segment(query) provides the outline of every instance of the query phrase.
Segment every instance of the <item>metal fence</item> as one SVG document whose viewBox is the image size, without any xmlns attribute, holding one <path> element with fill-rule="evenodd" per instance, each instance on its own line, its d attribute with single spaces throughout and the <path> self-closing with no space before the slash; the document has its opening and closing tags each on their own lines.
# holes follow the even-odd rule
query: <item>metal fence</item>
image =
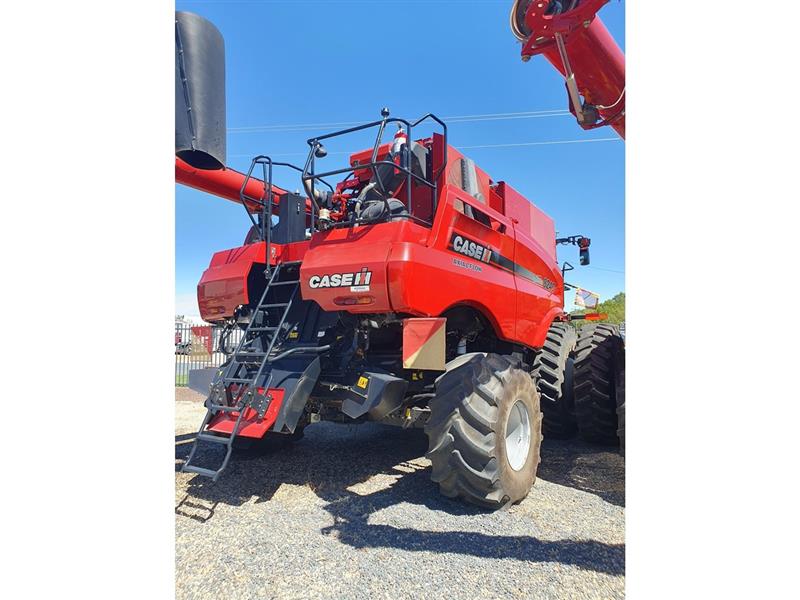
<svg viewBox="0 0 800 600">
<path fill-rule="evenodd" d="M 180 324 L 176 323 L 175 330 L 175 386 L 187 386 L 190 370 L 220 366 L 227 358 L 225 354 L 219 351 L 219 339 L 223 330 L 222 326 Z M 235 347 L 244 332 L 238 328 L 231 332 L 226 343 L 226 347 Z"/>
</svg>

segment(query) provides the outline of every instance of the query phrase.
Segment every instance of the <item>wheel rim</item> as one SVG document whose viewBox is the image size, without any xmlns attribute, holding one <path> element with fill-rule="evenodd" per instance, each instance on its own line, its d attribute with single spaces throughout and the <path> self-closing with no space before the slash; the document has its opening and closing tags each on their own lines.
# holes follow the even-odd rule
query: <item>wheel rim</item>
<svg viewBox="0 0 800 600">
<path fill-rule="evenodd" d="M 517 400 L 512 407 L 507 420 L 506 429 L 506 454 L 508 462 L 513 470 L 518 471 L 522 469 L 527 460 L 530 448 L 531 440 L 531 433 L 530 418 L 526 406 L 521 400 Z"/>
</svg>

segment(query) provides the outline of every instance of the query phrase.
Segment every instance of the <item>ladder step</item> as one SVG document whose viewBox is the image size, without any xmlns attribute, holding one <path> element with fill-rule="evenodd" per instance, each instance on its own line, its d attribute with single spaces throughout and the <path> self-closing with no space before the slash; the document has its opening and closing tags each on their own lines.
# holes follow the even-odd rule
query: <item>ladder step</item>
<svg viewBox="0 0 800 600">
<path fill-rule="evenodd" d="M 188 464 L 184 464 L 181 471 L 186 472 L 197 473 L 197 474 L 212 478 L 216 478 L 219 472 L 211 469 L 208 469 Z"/>
<path fill-rule="evenodd" d="M 204 433 L 200 433 L 197 435 L 197 439 L 209 442 L 217 443 L 225 445 L 229 445 L 231 438 L 229 437 L 221 437 L 210 434 Z"/>
<path fill-rule="evenodd" d="M 225 412 L 238 412 L 242 409 L 237 406 L 232 406 L 215 404 L 211 403 L 210 406 L 210 410 L 214 411 Z"/>
<path fill-rule="evenodd" d="M 257 308 L 267 308 L 284 307 L 289 306 L 289 303 L 272 303 L 268 304 L 261 305 Z"/>
<path fill-rule="evenodd" d="M 278 327 L 251 327 L 248 331 L 252 332 L 253 331 L 278 331 Z"/>
<path fill-rule="evenodd" d="M 298 280 L 294 280 L 290 281 L 282 281 L 270 283 L 269 286 L 270 288 L 274 286 L 289 285 L 297 285 L 301 282 Z"/>
<path fill-rule="evenodd" d="M 249 351 L 241 351 L 233 355 L 237 358 L 242 357 L 263 357 L 267 356 L 267 353 L 263 352 Z"/>
<path fill-rule="evenodd" d="M 243 378 L 224 378 L 223 381 L 224 384 L 239 383 L 243 384 L 247 383 L 248 384 L 252 384 L 253 382 L 252 378 L 247 379 Z"/>
</svg>

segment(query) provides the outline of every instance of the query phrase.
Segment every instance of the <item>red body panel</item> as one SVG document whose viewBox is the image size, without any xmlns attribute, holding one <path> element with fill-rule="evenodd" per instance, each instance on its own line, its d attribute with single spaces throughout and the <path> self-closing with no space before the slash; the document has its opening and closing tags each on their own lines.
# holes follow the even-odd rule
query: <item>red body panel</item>
<svg viewBox="0 0 800 600">
<path fill-rule="evenodd" d="M 284 389 L 270 388 L 269 392 L 273 397 L 262 419 L 258 419 L 258 413 L 251 408 L 247 408 L 236 436 L 261 439 L 274 423 L 284 399 Z M 209 423 L 207 430 L 230 435 L 232 432 L 238 417 L 238 412 L 231 413 L 220 412 Z"/>
<path fill-rule="evenodd" d="M 249 275 L 254 266 L 266 265 L 265 249 L 266 245 L 262 242 L 222 251 L 215 253 L 208 268 L 203 274 L 197 288 L 198 302 L 201 317 L 208 322 L 219 321 L 232 316 L 236 307 L 250 302 L 247 285 Z M 280 245 L 272 245 L 272 265 L 279 261 L 292 261 L 301 260 L 309 242 L 299 242 L 294 244 Z"/>
</svg>

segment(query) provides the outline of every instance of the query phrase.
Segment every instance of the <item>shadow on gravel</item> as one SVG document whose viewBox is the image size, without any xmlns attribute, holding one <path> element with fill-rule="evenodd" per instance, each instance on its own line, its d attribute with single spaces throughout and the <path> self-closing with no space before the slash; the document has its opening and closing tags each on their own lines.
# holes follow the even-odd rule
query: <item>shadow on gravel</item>
<svg viewBox="0 0 800 600">
<path fill-rule="evenodd" d="M 404 431 L 397 428 L 372 424 L 347 426 L 322 423 L 307 430 L 306 438 L 287 448 L 270 454 L 236 451 L 225 474 L 215 483 L 198 475 L 189 480 L 187 494 L 175 509 L 177 514 L 202 522 L 212 518 L 218 503 L 239 506 L 256 498 L 256 503 L 269 501 L 282 484 L 306 486 L 325 503 L 323 507 L 333 518 L 333 524 L 320 530 L 324 535 L 335 535 L 341 542 L 357 548 L 387 547 L 406 550 L 462 554 L 490 558 L 504 558 L 536 562 L 555 562 L 615 575 L 624 573 L 624 544 L 610 544 L 589 540 L 567 540 L 547 541 L 528 536 L 493 535 L 466 531 L 429 531 L 368 523 L 370 516 L 387 507 L 407 503 L 450 515 L 465 516 L 488 514 L 485 510 L 443 497 L 429 478 L 427 462 L 419 460 L 427 450 L 427 438 L 421 430 Z M 563 442 L 564 446 L 548 442 L 540 469 L 542 479 L 563 485 L 569 485 L 621 501 L 616 492 L 598 491 L 573 472 L 585 454 L 580 448 L 568 452 L 575 442 Z M 199 464 L 216 465 L 222 458 L 221 449 L 200 447 L 197 454 Z M 188 456 L 191 444 L 176 444 L 176 471 Z"/>
<path fill-rule="evenodd" d="M 625 507 L 625 480 L 624 459 L 616 447 L 606 447 L 589 444 L 576 439 L 566 440 L 556 440 L 544 439 L 541 448 L 541 463 L 537 474 L 538 478 L 552 483 L 595 494 L 605 501 L 621 507 Z"/>
</svg>

